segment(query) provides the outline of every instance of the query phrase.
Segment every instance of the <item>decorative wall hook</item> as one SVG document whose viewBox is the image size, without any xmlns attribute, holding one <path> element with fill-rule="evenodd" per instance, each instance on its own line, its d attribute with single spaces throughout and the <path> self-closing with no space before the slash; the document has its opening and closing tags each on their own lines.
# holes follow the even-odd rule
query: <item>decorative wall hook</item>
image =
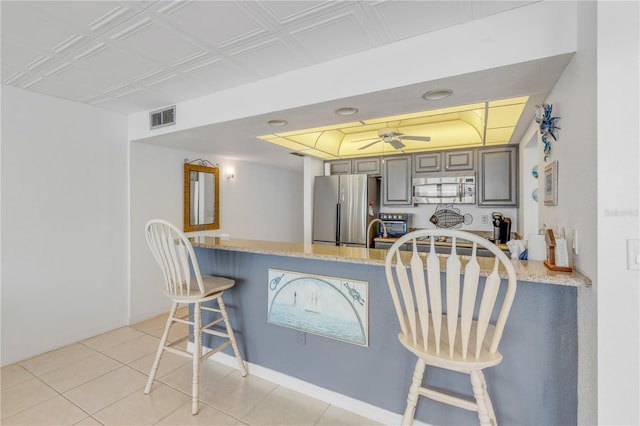
<svg viewBox="0 0 640 426">
<path fill-rule="evenodd" d="M 536 112 L 536 116 L 535 120 L 539 125 L 542 140 L 544 145 L 544 161 L 546 162 L 548 157 L 550 156 L 551 145 L 550 144 L 552 138 L 555 142 L 557 139 L 555 132 L 560 129 L 555 122 L 561 118 L 559 116 L 553 117 L 551 116 L 552 108 L 551 104 L 535 105 Z"/>
</svg>

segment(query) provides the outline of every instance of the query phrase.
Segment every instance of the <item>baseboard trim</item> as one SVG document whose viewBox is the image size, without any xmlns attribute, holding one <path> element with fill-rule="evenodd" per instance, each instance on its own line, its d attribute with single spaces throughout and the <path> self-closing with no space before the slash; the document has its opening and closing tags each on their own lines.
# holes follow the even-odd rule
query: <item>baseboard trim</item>
<svg viewBox="0 0 640 426">
<path fill-rule="evenodd" d="M 314 398 L 382 424 L 389 425 L 401 425 L 402 415 L 389 411 L 345 395 L 332 391 L 260 365 L 247 362 L 247 367 L 250 374 L 262 378 L 271 382 Z M 211 360 L 228 366 L 234 368 L 238 367 L 235 357 L 219 351 L 204 362 Z M 429 426 L 428 424 L 417 420 L 412 423 L 417 426 Z M 192 352 L 192 342 L 189 342 L 187 349 Z"/>
</svg>

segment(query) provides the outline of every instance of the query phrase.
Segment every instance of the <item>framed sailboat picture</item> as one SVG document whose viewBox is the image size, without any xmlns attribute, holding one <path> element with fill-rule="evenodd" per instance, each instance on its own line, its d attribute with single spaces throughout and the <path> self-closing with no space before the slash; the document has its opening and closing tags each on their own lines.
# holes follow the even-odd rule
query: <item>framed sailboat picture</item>
<svg viewBox="0 0 640 426">
<path fill-rule="evenodd" d="M 273 269 L 268 270 L 268 322 L 277 325 L 362 346 L 368 346 L 368 282 L 342 278 L 323 276 Z"/>
</svg>

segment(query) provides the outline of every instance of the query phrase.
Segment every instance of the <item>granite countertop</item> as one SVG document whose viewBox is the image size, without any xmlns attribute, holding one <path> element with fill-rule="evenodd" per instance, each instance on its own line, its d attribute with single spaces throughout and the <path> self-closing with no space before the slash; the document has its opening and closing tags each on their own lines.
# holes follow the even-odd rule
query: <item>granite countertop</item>
<svg viewBox="0 0 640 426">
<path fill-rule="evenodd" d="M 384 266 L 387 250 L 357 247 L 351 247 L 303 243 L 293 243 L 255 240 L 235 239 L 226 239 L 210 236 L 195 236 L 189 238 L 194 247 L 262 254 L 341 262 Z M 579 287 L 590 287 L 592 282 L 589 278 L 577 271 L 569 272 L 559 272 L 548 270 L 541 261 L 512 260 L 518 281 L 522 281 Z M 481 268 L 481 275 L 487 276 L 493 267 L 493 259 L 479 257 L 478 261 Z M 401 252 L 402 258 L 408 260 L 412 252 Z M 469 256 L 460 256 L 463 269 Z M 441 269 L 444 270 L 446 257 L 441 255 Z"/>
<path fill-rule="evenodd" d="M 395 243 L 400 237 L 377 237 L 373 240 L 377 242 L 382 242 Z M 434 245 L 443 246 L 451 246 L 451 241 L 436 241 Z M 507 244 L 497 244 L 495 245 L 504 251 L 509 253 L 509 249 Z M 457 246 L 464 247 L 472 247 L 472 243 L 457 242 Z M 424 240 L 417 240 L 416 243 L 419 244 L 426 245 L 430 244 L 430 241 Z"/>
</svg>

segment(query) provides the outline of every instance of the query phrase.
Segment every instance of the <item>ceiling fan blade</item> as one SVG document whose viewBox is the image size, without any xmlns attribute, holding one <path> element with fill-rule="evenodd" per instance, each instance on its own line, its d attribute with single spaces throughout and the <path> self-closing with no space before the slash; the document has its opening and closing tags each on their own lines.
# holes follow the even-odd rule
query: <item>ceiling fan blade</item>
<svg viewBox="0 0 640 426">
<path fill-rule="evenodd" d="M 398 139 L 392 139 L 389 143 L 396 149 L 401 149 L 405 147 L 405 145 Z"/>
<path fill-rule="evenodd" d="M 414 136 L 399 136 L 399 139 L 408 140 L 420 141 L 424 141 L 427 142 L 431 140 L 430 137 Z"/>
<path fill-rule="evenodd" d="M 357 149 L 361 150 L 365 149 L 378 143 L 382 141 L 379 139 L 375 141 L 359 148 Z"/>
<path fill-rule="evenodd" d="M 372 138 L 367 138 L 350 141 L 349 143 L 357 143 L 367 141 L 379 140 L 381 138 L 375 137 L 370 137 Z"/>
</svg>

